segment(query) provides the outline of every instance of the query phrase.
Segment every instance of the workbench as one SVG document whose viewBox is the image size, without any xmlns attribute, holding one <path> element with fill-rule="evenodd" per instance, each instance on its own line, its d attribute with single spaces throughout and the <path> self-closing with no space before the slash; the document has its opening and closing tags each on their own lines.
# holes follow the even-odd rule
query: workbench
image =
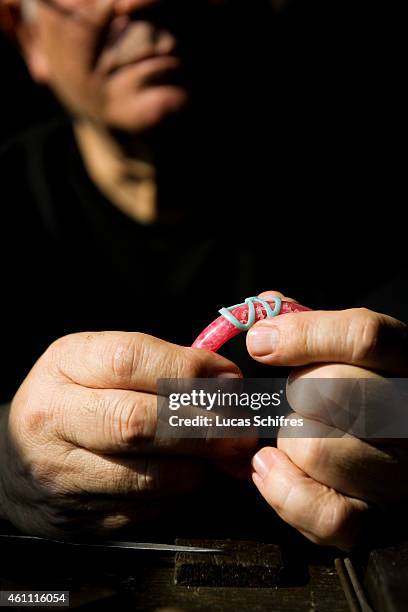
<svg viewBox="0 0 408 612">
<path fill-rule="evenodd" d="M 114 610 L 153 611 L 169 612 L 217 610 L 228 612 L 272 610 L 276 612 L 346 612 L 364 609 L 345 595 L 338 573 L 338 565 L 344 556 L 339 550 L 313 545 L 294 530 L 282 522 L 248 485 L 238 485 L 231 486 L 221 504 L 221 497 L 210 497 L 207 490 L 194 497 L 194 507 L 184 500 L 183 509 L 173 500 L 168 507 L 167 521 L 157 521 L 152 525 L 133 530 L 134 541 L 175 542 L 176 538 L 185 543 L 202 540 L 227 543 L 232 549 L 242 541 L 259 543 L 279 549 L 285 567 L 284 578 L 274 587 L 206 586 L 188 585 L 188 575 L 182 579 L 187 584 L 175 584 L 176 561 L 174 554 L 168 554 L 123 550 L 88 550 L 65 545 L 0 541 L 0 590 L 70 591 L 70 608 L 94 611 Z M 402 612 L 408 609 L 408 591 L 400 588 L 402 578 L 408 585 L 408 545 L 365 553 L 353 559 L 365 590 L 369 588 L 375 600 L 375 612 Z M 8 524 L 4 523 L 0 525 L 0 533 L 17 532 Z"/>
</svg>

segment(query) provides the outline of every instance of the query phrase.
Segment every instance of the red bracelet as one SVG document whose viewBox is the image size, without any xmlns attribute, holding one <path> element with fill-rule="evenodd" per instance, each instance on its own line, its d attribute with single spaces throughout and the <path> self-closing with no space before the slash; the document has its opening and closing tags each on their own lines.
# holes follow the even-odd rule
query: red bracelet
<svg viewBox="0 0 408 612">
<path fill-rule="evenodd" d="M 214 352 L 218 351 L 226 342 L 243 331 L 248 331 L 257 321 L 276 316 L 288 313 L 297 313 L 311 310 L 295 302 L 289 302 L 282 300 L 277 296 L 268 296 L 268 298 L 252 297 L 246 299 L 244 303 L 227 308 L 220 309 L 221 316 L 216 319 L 202 331 L 192 345 L 193 348 L 199 348 Z"/>
</svg>

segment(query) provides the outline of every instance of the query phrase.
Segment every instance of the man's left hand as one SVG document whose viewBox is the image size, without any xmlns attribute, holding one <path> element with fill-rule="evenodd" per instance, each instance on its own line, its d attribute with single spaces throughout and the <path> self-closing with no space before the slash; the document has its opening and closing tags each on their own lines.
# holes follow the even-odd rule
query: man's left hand
<svg viewBox="0 0 408 612">
<path fill-rule="evenodd" d="M 278 438 L 277 448 L 264 447 L 253 458 L 253 481 L 265 499 L 282 518 L 314 542 L 349 549 L 356 543 L 370 508 L 387 506 L 408 499 L 408 441 L 403 439 L 386 441 L 362 440 L 347 434 L 341 437 Z M 380 378 L 387 375 L 401 377 L 408 376 L 408 327 L 397 319 L 362 308 L 339 311 L 314 311 L 292 314 L 260 321 L 247 334 L 247 347 L 250 354 L 256 361 L 273 366 L 293 366 L 292 380 L 306 377 L 323 378 Z M 281 293 L 268 291 L 260 297 L 276 295 L 283 297 Z M 320 432 L 326 424 L 319 422 Z M 308 424 L 313 426 L 313 418 Z"/>
</svg>

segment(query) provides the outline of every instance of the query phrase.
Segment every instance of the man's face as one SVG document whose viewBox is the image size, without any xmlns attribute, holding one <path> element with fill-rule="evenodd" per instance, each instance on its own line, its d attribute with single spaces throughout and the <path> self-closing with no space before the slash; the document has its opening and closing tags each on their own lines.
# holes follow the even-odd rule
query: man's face
<svg viewBox="0 0 408 612">
<path fill-rule="evenodd" d="M 188 102 L 189 92 L 185 77 L 184 35 L 188 30 L 188 14 L 195 14 L 187 9 L 188 4 L 206 4 L 201 0 L 111 0 L 52 0 L 52 5 L 43 0 L 26 0 L 37 3 L 30 24 L 29 42 L 26 46 L 26 56 L 34 77 L 50 86 L 62 101 L 72 112 L 89 117 L 110 127 L 130 132 L 140 132 L 156 126 L 168 116 L 181 110 Z"/>
</svg>

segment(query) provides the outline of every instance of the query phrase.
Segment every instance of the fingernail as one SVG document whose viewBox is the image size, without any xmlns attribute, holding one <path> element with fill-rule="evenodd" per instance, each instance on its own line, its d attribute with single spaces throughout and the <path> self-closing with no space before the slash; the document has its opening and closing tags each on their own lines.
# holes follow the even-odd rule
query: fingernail
<svg viewBox="0 0 408 612">
<path fill-rule="evenodd" d="M 278 328 L 274 327 L 259 326 L 255 329 L 250 330 L 248 334 L 249 343 L 248 347 L 251 353 L 257 356 L 265 356 L 274 352 L 279 344 L 280 334 Z"/>
<path fill-rule="evenodd" d="M 271 294 L 264 295 L 262 299 L 269 301 L 267 300 L 273 300 L 277 297 L 276 294 L 271 293 Z"/>
<path fill-rule="evenodd" d="M 273 458 L 272 454 L 268 448 L 263 448 L 253 457 L 252 462 L 252 466 L 255 471 L 261 479 L 264 479 L 270 471 L 272 466 Z"/>
</svg>

